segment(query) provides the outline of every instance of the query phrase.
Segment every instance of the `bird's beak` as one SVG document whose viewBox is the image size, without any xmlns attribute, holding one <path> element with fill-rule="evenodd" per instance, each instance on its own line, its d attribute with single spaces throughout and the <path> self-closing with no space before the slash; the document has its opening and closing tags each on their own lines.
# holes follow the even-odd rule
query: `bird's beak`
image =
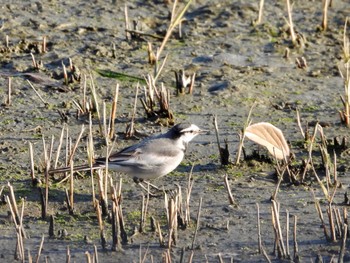
<svg viewBox="0 0 350 263">
<path fill-rule="evenodd" d="M 209 132 L 209 130 L 200 130 L 196 133 L 201 134 L 208 134 Z"/>
</svg>

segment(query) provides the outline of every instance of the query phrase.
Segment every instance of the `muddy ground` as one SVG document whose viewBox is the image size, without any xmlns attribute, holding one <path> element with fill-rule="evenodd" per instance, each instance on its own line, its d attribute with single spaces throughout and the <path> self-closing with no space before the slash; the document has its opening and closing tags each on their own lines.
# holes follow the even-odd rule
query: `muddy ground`
<svg viewBox="0 0 350 263">
<path fill-rule="evenodd" d="M 212 121 L 213 115 L 217 115 L 221 141 L 227 140 L 231 162 L 235 159 L 239 139 L 238 134 L 245 122 L 250 109 L 256 100 L 252 116 L 252 122 L 267 121 L 282 129 L 296 157 L 293 164 L 297 169 L 308 156 L 296 120 L 296 107 L 300 112 L 302 123 L 318 121 L 324 123 L 324 133 L 328 139 L 348 137 L 349 130 L 341 123 L 338 112 L 343 106 L 339 95 L 344 95 L 344 86 L 338 70 L 338 65 L 342 59 L 343 31 L 346 16 L 350 14 L 349 0 L 334 0 L 328 14 L 329 28 L 325 31 L 321 31 L 322 9 L 321 1 L 296 1 L 293 7 L 293 18 L 297 32 L 305 38 L 301 46 L 293 47 L 286 24 L 287 13 L 284 1 L 265 2 L 262 24 L 254 26 L 252 22 L 258 17 L 258 1 L 220 1 L 194 0 L 185 16 L 186 20 L 182 25 L 183 35 L 181 40 L 176 29 L 162 55 L 169 54 L 168 60 L 158 81 L 170 90 L 170 106 L 177 122 L 187 121 L 209 130 L 209 134 L 196 137 L 189 147 L 186 158 L 177 170 L 153 183 L 166 188 L 175 188 L 177 183 L 184 191 L 187 187 L 187 178 L 192 166 L 194 183 L 191 198 L 191 226 L 184 230 L 178 229 L 178 242 L 170 251 L 172 262 L 187 262 L 190 257 L 200 197 L 203 200 L 198 231 L 194 245 L 193 262 L 231 262 L 264 262 L 264 256 L 258 253 L 257 209 L 259 203 L 262 241 L 269 258 L 275 262 L 283 261 L 274 252 L 274 232 L 271 221 L 271 196 L 276 186 L 273 163 L 258 160 L 244 161 L 238 166 L 221 167 Z M 23 222 L 28 238 L 24 240 L 25 250 L 36 256 L 43 235 L 45 239 L 40 262 L 61 262 L 66 259 L 67 245 L 74 262 L 84 262 L 86 250 L 92 254 L 96 244 L 99 262 L 138 262 L 145 254 L 146 262 L 161 262 L 167 249 L 159 245 L 157 234 L 151 231 L 149 223 L 151 215 L 160 222 L 163 233 L 167 232 L 163 197 L 150 199 L 145 233 L 134 233 L 139 223 L 142 193 L 130 178 L 123 177 L 123 209 L 129 244 L 124 244 L 121 251 L 111 252 L 111 226 L 107 218 L 104 223 L 108 249 L 102 250 L 97 219 L 92 203 L 90 178 L 77 176 L 75 183 L 75 215 L 69 215 L 65 203 L 65 190 L 69 187 L 68 183 L 57 184 L 58 178 L 51 178 L 50 185 L 48 214 L 55 216 L 55 238 L 48 238 L 49 222 L 41 219 L 40 195 L 37 187 L 32 187 L 30 177 L 29 141 L 33 144 L 37 176 L 42 178 L 43 156 L 42 137 L 48 142 L 55 136 L 54 153 L 65 121 L 73 142 L 88 119 L 83 116 L 76 118 L 76 108 L 71 100 L 81 101 L 83 96 L 82 81 L 64 85 L 62 63 L 69 67 L 69 57 L 82 74 L 91 75 L 96 86 L 99 101 L 111 105 L 116 84 L 120 85 L 116 125 L 118 137 L 115 148 L 120 149 L 137 141 L 124 139 L 124 133 L 131 118 L 137 83 L 104 77 L 96 73 L 96 69 L 110 70 L 142 78 L 154 71 L 147 58 L 147 40 L 153 44 L 154 49 L 160 45 L 160 41 L 149 36 L 125 40 L 124 6 L 127 5 L 130 20 L 138 21 L 138 29 L 149 34 L 164 36 L 169 20 L 171 5 L 160 1 L 118 1 L 43 1 L 11 1 L 1 5 L 0 51 L 2 99 L 3 103 L 0 109 L 0 183 L 4 188 L 2 195 L 8 195 L 7 182 L 12 183 L 18 204 L 21 198 L 25 198 Z M 306 177 L 305 184 L 295 185 L 283 181 L 277 199 L 280 203 L 280 213 L 283 233 L 286 233 L 286 209 L 290 216 L 290 253 L 293 260 L 292 222 L 297 215 L 298 254 L 301 262 L 315 262 L 317 255 L 328 263 L 334 255 L 337 262 L 341 242 L 328 242 L 323 232 L 311 189 L 320 201 L 328 231 L 329 223 L 326 213 L 327 201 L 311 170 Z M 15 262 L 16 231 L 8 211 L 8 205 L 2 202 L 0 208 L 0 262 Z M 337 153 L 338 178 L 342 185 L 335 194 L 333 204 L 342 211 L 347 206 L 342 203 L 349 184 L 349 156 L 346 147 Z M 193 95 L 176 96 L 174 71 L 182 69 L 197 73 Z M 138 102 L 135 125 L 137 129 L 150 134 L 167 130 L 146 117 L 142 105 Z M 98 119 L 95 115 L 93 128 L 96 156 L 102 156 L 106 152 L 104 140 L 99 131 Z M 86 161 L 87 130 L 74 158 L 76 164 Z M 237 205 L 230 205 L 223 182 L 224 173 L 229 175 L 231 189 Z M 320 178 L 324 178 L 319 149 L 315 144 L 314 159 Z M 258 149 L 262 155 L 268 156 L 268 152 L 247 141 L 245 145 L 247 155 Z M 8 76 L 12 77 L 12 104 L 6 105 Z M 303 57 L 307 60 L 307 68 L 298 68 L 294 60 Z M 30 52 L 44 65 L 38 69 L 34 69 Z M 47 104 L 43 103 L 28 84 L 27 79 L 31 81 Z M 43 54 L 40 43 L 45 35 L 47 40 L 47 50 Z M 41 74 L 47 78 L 39 80 L 28 73 Z M 350 253 L 346 250 L 343 262 L 350 262 Z M 286 47 L 290 49 L 289 59 L 283 58 Z M 58 232 L 64 229 L 68 235 L 59 237 Z M 115 181 L 121 176 L 113 174 Z M 145 92 L 140 88 L 141 98 Z M 60 166 L 65 162 L 61 157 Z M 59 111 L 65 115 L 64 121 Z"/>
</svg>

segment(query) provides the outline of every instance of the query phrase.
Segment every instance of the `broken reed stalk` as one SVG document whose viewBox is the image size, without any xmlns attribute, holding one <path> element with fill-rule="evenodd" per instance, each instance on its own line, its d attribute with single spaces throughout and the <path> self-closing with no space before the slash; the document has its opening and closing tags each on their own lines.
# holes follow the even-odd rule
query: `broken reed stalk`
<svg viewBox="0 0 350 263">
<path fill-rule="evenodd" d="M 13 188 L 11 191 L 12 186 L 8 183 L 8 185 L 10 189 L 10 197 L 6 195 L 6 201 L 9 205 L 10 210 L 13 221 L 15 225 L 17 239 L 16 248 L 16 254 L 18 258 L 19 259 L 23 262 L 25 261 L 24 244 L 23 238 L 24 240 L 26 237 L 23 226 L 23 222 L 24 204 L 24 199 L 22 199 L 22 205 L 21 214 L 19 218 L 18 212 L 18 210 L 16 215 L 17 206 L 16 203 L 13 203 L 14 196 L 12 196 L 11 192 L 13 192 Z"/>
<path fill-rule="evenodd" d="M 192 1 L 193 0 L 189 0 L 183 9 L 180 11 L 175 15 L 175 12 L 177 1 L 174 1 L 170 24 L 167 30 L 163 40 L 157 52 L 157 61 L 159 61 L 160 56 L 163 50 L 175 27 L 179 25 L 182 20 L 185 13 L 189 7 Z"/>
<path fill-rule="evenodd" d="M 43 208 L 46 210 L 42 211 L 42 219 L 45 220 L 47 216 L 48 201 L 49 189 L 49 175 L 48 171 L 50 170 L 50 158 L 48 155 L 46 147 L 45 137 L 43 135 L 42 139 L 43 143 L 44 161 L 44 167 L 45 185 L 45 192 L 44 203 L 45 203 Z"/>
<path fill-rule="evenodd" d="M 30 174 L 32 182 L 32 184 L 33 186 L 37 184 L 37 181 L 35 177 L 34 159 L 33 146 L 31 142 L 29 142 L 29 146 L 30 162 Z"/>
<path fill-rule="evenodd" d="M 13 211 L 13 217 L 17 225 L 21 224 L 20 223 L 20 219 L 17 205 L 13 188 L 13 187 L 8 181 L 9 197 L 9 201 L 11 202 L 8 202 L 10 207 Z"/>
<path fill-rule="evenodd" d="M 49 105 L 42 97 L 39 93 L 35 88 L 32 83 L 28 80 L 27 81 L 30 86 L 34 91 L 39 98 L 41 100 L 45 107 L 48 105 Z"/>
<path fill-rule="evenodd" d="M 55 236 L 54 223 L 54 216 L 52 215 L 50 215 L 49 228 L 49 232 L 48 230 L 49 234 L 49 237 L 52 238 Z"/>
<path fill-rule="evenodd" d="M 344 26 L 343 41 L 343 49 L 344 63 L 348 63 L 350 59 L 350 42 L 348 37 L 347 36 L 347 28 L 348 18 L 350 17 L 346 17 Z"/>
<path fill-rule="evenodd" d="M 348 225 L 346 224 L 344 224 L 343 229 L 343 234 L 342 241 L 339 254 L 338 261 L 339 263 L 343 263 L 344 261 L 344 256 L 346 249 L 346 245 Z"/>
<path fill-rule="evenodd" d="M 136 114 L 137 106 L 138 93 L 139 89 L 139 83 L 137 83 L 135 95 L 134 101 L 134 105 L 133 110 L 129 127 L 127 129 L 126 136 L 129 138 L 133 137 L 134 135 L 135 128 L 134 127 L 135 118 Z"/>
<path fill-rule="evenodd" d="M 191 168 L 191 170 L 188 177 L 186 193 L 185 212 L 185 227 L 190 226 L 191 221 L 190 216 L 190 204 L 191 194 L 193 187 L 194 181 L 192 177 L 194 165 L 194 163 Z"/>
<path fill-rule="evenodd" d="M 283 238 L 280 221 L 278 203 L 274 200 L 272 200 L 272 210 L 274 219 L 275 227 L 275 228 L 277 232 L 277 238 L 276 242 L 280 252 L 281 252 L 281 257 L 284 258 L 285 258 L 286 252 L 283 240 Z"/>
<path fill-rule="evenodd" d="M 100 203 L 102 208 L 102 212 L 103 216 L 107 216 L 108 212 L 108 200 L 107 191 L 105 191 L 104 184 L 104 174 L 101 168 L 97 170 L 98 175 L 98 179 L 99 197 L 99 203 Z"/>
<path fill-rule="evenodd" d="M 116 251 L 121 250 L 121 244 L 119 236 L 120 236 L 120 228 L 119 211 L 118 213 L 119 206 L 115 200 L 112 204 L 112 244 L 111 249 L 112 251 Z"/>
<path fill-rule="evenodd" d="M 126 4 L 125 3 L 124 10 L 125 26 L 125 36 L 126 40 L 129 40 L 130 33 L 128 32 L 130 28 L 129 27 L 128 9 Z"/>
<path fill-rule="evenodd" d="M 289 240 L 289 212 L 286 208 L 286 257 L 289 258 L 290 258 Z"/>
<path fill-rule="evenodd" d="M 67 85 L 69 84 L 69 81 L 66 67 L 63 62 L 62 60 L 63 75 L 64 80 L 64 84 Z"/>
<path fill-rule="evenodd" d="M 104 250 L 106 249 L 106 240 L 104 232 L 104 227 L 102 217 L 100 206 L 98 202 L 97 201 L 95 205 L 96 211 L 96 212 L 98 220 L 100 235 L 101 241 L 101 245 Z"/>
<path fill-rule="evenodd" d="M 217 142 L 219 152 L 220 156 L 220 159 L 221 165 L 228 165 L 229 163 L 229 158 L 228 145 L 226 141 L 225 142 L 225 148 L 221 148 L 220 144 L 219 133 L 217 122 L 217 115 L 213 116 L 213 123 L 214 125 Z"/>
<path fill-rule="evenodd" d="M 89 116 L 89 133 L 87 143 L 87 149 L 88 161 L 90 168 L 91 185 L 92 189 L 92 202 L 93 206 L 95 205 L 96 201 L 95 192 L 94 175 L 92 167 L 93 167 L 94 153 L 94 148 L 92 130 L 92 116 L 90 111 Z"/>
<path fill-rule="evenodd" d="M 54 169 L 58 167 L 57 166 L 59 159 L 62 146 L 63 142 L 64 134 L 64 132 L 66 125 L 65 123 L 62 128 L 59 142 L 56 153 L 56 156 L 54 164 Z"/>
<path fill-rule="evenodd" d="M 41 53 L 46 53 L 47 41 L 47 37 L 45 36 L 43 36 L 42 44 L 42 48 Z"/>
<path fill-rule="evenodd" d="M 259 252 L 261 255 L 262 251 L 262 245 L 261 232 L 260 217 L 260 210 L 259 205 L 260 204 L 256 203 L 257 211 L 257 220 L 258 236 L 258 246 Z"/>
<path fill-rule="evenodd" d="M 295 34 L 292 18 L 292 12 L 290 2 L 289 0 L 286 0 L 287 5 L 288 19 L 288 23 L 290 31 L 291 39 L 294 46 L 298 45 L 297 44 L 296 34 Z"/>
<path fill-rule="evenodd" d="M 148 194 L 146 194 L 146 198 L 145 200 L 145 195 L 142 196 L 142 202 L 141 213 L 141 217 L 139 231 L 141 234 L 143 231 L 144 227 L 147 217 L 148 207 L 150 195 Z M 150 193 L 150 185 L 147 181 L 147 193 Z"/>
<path fill-rule="evenodd" d="M 69 166 L 73 161 L 73 158 L 79 143 L 85 130 L 85 129 L 84 125 L 82 125 L 80 134 L 79 134 L 75 144 L 74 143 L 73 149 L 70 153 L 69 160 L 69 164 L 68 162 Z"/>
<path fill-rule="evenodd" d="M 312 135 L 308 144 L 308 158 L 305 163 L 303 172 L 301 178 L 301 183 L 303 183 L 307 172 L 309 168 L 309 166 L 312 161 L 312 155 L 313 147 L 316 137 L 317 133 L 317 129 L 316 126 L 315 126 L 313 135 Z"/>
<path fill-rule="evenodd" d="M 119 84 L 116 85 L 116 86 L 114 98 L 112 105 L 110 121 L 109 136 L 110 139 L 112 140 L 114 138 L 115 130 L 115 121 L 116 117 L 117 105 L 119 93 Z"/>
<path fill-rule="evenodd" d="M 90 87 L 93 99 L 94 110 L 95 108 L 96 110 L 97 116 L 99 123 L 100 133 L 103 134 L 103 127 L 102 127 L 100 111 L 99 106 L 97 99 L 97 95 L 96 90 L 93 79 L 91 72 L 90 75 Z"/>
<path fill-rule="evenodd" d="M 94 245 L 94 256 L 93 260 L 94 258 L 94 263 L 99 263 L 98 252 L 97 247 L 98 246 Z"/>
<path fill-rule="evenodd" d="M 9 48 L 9 37 L 7 34 L 5 37 L 5 46 L 8 50 Z"/>
<path fill-rule="evenodd" d="M 36 263 L 39 263 L 40 262 L 40 258 L 43 248 L 44 238 L 45 238 L 43 233 L 42 237 L 41 242 L 39 247 L 37 256 L 36 261 Z"/>
<path fill-rule="evenodd" d="M 259 7 L 259 11 L 258 18 L 255 22 L 255 25 L 259 25 L 262 21 L 263 9 L 264 4 L 264 0 L 260 0 Z"/>
<path fill-rule="evenodd" d="M 336 242 L 337 240 L 335 228 L 334 219 L 333 210 L 330 202 L 329 205 L 327 209 L 327 212 L 329 220 L 331 236 L 331 242 Z"/>
<path fill-rule="evenodd" d="M 156 230 L 158 234 L 158 240 L 160 247 L 164 247 L 165 245 L 164 237 L 163 236 L 159 222 L 154 223 L 156 224 Z"/>
<path fill-rule="evenodd" d="M 224 181 L 225 187 L 228 193 L 228 197 L 230 205 L 234 205 L 236 204 L 234 198 L 233 198 L 231 190 L 228 179 L 228 174 L 226 173 L 224 177 Z"/>
<path fill-rule="evenodd" d="M 275 200 L 276 202 L 277 198 L 277 195 L 280 188 L 281 183 L 283 179 L 283 175 L 284 171 L 281 173 L 280 174 L 280 169 L 276 168 L 278 169 L 274 169 L 277 171 L 278 177 L 278 182 L 276 186 L 275 190 L 272 196 L 271 195 L 271 200 Z"/>
<path fill-rule="evenodd" d="M 158 63 L 155 63 L 154 75 L 153 79 L 154 77 L 154 82 L 156 82 L 160 75 L 163 69 L 168 58 L 168 53 L 164 58 L 162 63 L 160 67 L 158 67 Z M 156 56 L 157 58 L 158 56 L 158 50 Z M 157 60 L 158 62 L 158 59 Z"/>
<path fill-rule="evenodd" d="M 267 253 L 264 248 L 263 246 L 262 249 L 262 254 L 263 254 L 265 258 L 268 263 L 272 263 L 272 262 L 269 257 Z"/>
<path fill-rule="evenodd" d="M 5 103 L 8 106 L 10 106 L 12 102 L 11 93 L 12 95 L 12 77 L 8 77 L 8 94 L 7 99 Z"/>
<path fill-rule="evenodd" d="M 197 217 L 196 223 L 196 227 L 193 238 L 191 248 L 192 251 L 194 248 L 194 246 L 196 238 L 199 228 L 200 213 L 201 213 L 202 202 L 203 198 L 201 196 L 198 208 Z"/>
<path fill-rule="evenodd" d="M 300 113 L 299 114 L 299 110 L 297 107 L 296 112 L 297 118 L 297 122 L 298 126 L 303 138 L 305 139 L 303 140 L 307 139 L 305 137 L 305 134 L 301 124 Z"/>
<path fill-rule="evenodd" d="M 122 244 L 126 244 L 128 243 L 128 239 L 127 234 L 125 230 L 124 220 L 122 210 L 121 200 L 122 200 L 121 192 L 122 184 L 122 178 L 120 178 L 119 185 L 114 187 L 111 183 L 112 200 L 116 208 L 115 212 L 116 226 L 116 230 L 117 232 L 112 236 L 120 236 L 120 239 L 116 240 L 116 239 L 114 240 L 118 242 L 117 244 L 117 248 L 121 249 L 121 247 L 120 243 Z M 118 193 L 116 190 L 118 187 Z"/>
<path fill-rule="evenodd" d="M 141 212 L 140 222 L 138 231 L 140 232 L 138 233 L 143 233 L 144 226 L 146 214 L 145 216 L 145 195 L 142 195 L 141 209 L 140 213 Z M 148 187 L 149 189 L 149 184 Z"/>
<path fill-rule="evenodd" d="M 91 254 L 87 251 L 85 252 L 86 262 L 88 263 L 92 263 L 92 261 Z"/>
<path fill-rule="evenodd" d="M 329 240 L 329 237 L 326 226 L 323 215 L 321 207 L 318 200 L 317 200 L 313 191 L 312 191 L 314 199 L 314 201 L 316 209 L 317 212 L 321 221 L 321 224 L 324 231 L 324 234 L 326 239 Z"/>
<path fill-rule="evenodd" d="M 240 162 L 241 157 L 243 149 L 243 145 L 245 137 L 245 131 L 247 127 L 251 124 L 251 118 L 252 112 L 256 104 L 256 101 L 254 101 L 253 105 L 252 105 L 248 114 L 248 116 L 243 128 L 240 134 L 239 135 L 240 141 L 239 139 L 239 144 L 237 152 L 235 164 L 238 165 Z"/>
<path fill-rule="evenodd" d="M 321 27 L 323 31 L 326 31 L 327 29 L 328 12 L 329 0 L 323 0 L 323 10 L 322 15 L 323 13 Z"/>
<path fill-rule="evenodd" d="M 344 64 L 346 70 L 345 74 L 347 74 L 345 76 L 340 72 L 342 79 L 343 77 L 344 82 L 345 94 L 345 98 L 341 97 L 344 108 L 344 110 L 340 112 L 341 119 L 344 124 L 348 127 L 350 127 L 350 74 L 349 70 L 350 66 L 350 62 L 348 60 L 348 62 Z"/>
<path fill-rule="evenodd" d="M 69 196 L 70 208 L 69 212 L 72 216 L 74 213 L 74 164 L 73 159 L 70 164 L 70 185 Z"/>
<path fill-rule="evenodd" d="M 167 216 L 168 226 L 168 238 L 169 236 L 167 248 L 170 249 L 174 243 L 175 246 L 177 244 L 177 240 L 178 214 L 178 207 L 179 197 L 178 193 L 173 197 L 169 199 L 168 200 L 168 196 L 165 192 L 164 196 L 165 206 Z"/>
<path fill-rule="evenodd" d="M 294 226 L 293 235 L 294 251 L 294 255 L 293 257 L 295 262 L 299 262 L 300 261 L 296 259 L 299 259 L 298 250 L 298 245 L 296 235 L 297 237 L 297 217 L 298 216 L 294 215 Z"/>
</svg>

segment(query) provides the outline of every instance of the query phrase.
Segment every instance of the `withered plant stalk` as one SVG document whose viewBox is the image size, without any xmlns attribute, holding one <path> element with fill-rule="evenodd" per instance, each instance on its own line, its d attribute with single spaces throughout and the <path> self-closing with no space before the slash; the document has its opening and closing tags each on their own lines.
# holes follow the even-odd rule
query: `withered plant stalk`
<svg viewBox="0 0 350 263">
<path fill-rule="evenodd" d="M 10 106 L 12 102 L 11 93 L 12 95 L 12 77 L 8 77 L 8 94 L 6 102 L 7 107 L 8 106 Z"/>
<path fill-rule="evenodd" d="M 290 1 L 288 0 L 286 0 L 288 16 L 288 23 L 290 31 L 290 33 L 293 45 L 296 46 L 297 44 L 296 34 L 295 34 L 293 22 L 292 17 L 292 9 L 290 3 Z"/>
<path fill-rule="evenodd" d="M 261 232 L 260 217 L 260 210 L 259 205 L 260 204 L 256 203 L 257 211 L 257 220 L 258 236 L 258 246 L 259 252 L 261 255 L 262 251 L 262 245 Z"/>
<path fill-rule="evenodd" d="M 278 209 L 279 204 L 274 200 L 272 200 L 272 209 L 275 226 L 275 228 L 277 232 L 277 238 L 276 242 L 279 248 L 281 253 L 281 257 L 284 258 L 286 254 L 285 246 L 283 241 L 283 237 L 281 227 L 279 213 L 279 207 Z"/>
<path fill-rule="evenodd" d="M 189 0 L 185 6 L 181 11 L 176 12 L 175 9 L 176 11 L 177 0 L 174 1 L 174 2 L 172 11 L 170 24 L 168 28 L 165 36 L 162 43 L 157 52 L 157 61 L 158 61 L 163 50 L 175 27 L 179 25 L 181 22 L 185 13 L 189 7 L 192 1 L 193 0 Z"/>
<path fill-rule="evenodd" d="M 56 156 L 54 164 L 54 169 L 58 167 L 57 166 L 59 159 L 62 146 L 63 143 L 64 133 L 66 125 L 65 123 L 62 128 L 59 142 L 56 153 Z"/>
<path fill-rule="evenodd" d="M 239 135 L 240 140 L 239 141 L 238 151 L 237 152 L 235 164 L 238 165 L 240 162 L 241 156 L 242 154 L 245 136 L 245 131 L 247 127 L 251 124 L 251 118 L 252 112 L 256 104 L 256 101 L 255 101 L 249 111 L 247 119 L 241 132 Z"/>
<path fill-rule="evenodd" d="M 110 139 L 112 140 L 114 138 L 115 130 L 115 121 L 116 117 L 117 105 L 119 93 L 119 84 L 116 85 L 116 86 L 114 99 L 112 105 L 110 121 L 109 136 Z"/>
<path fill-rule="evenodd" d="M 264 4 L 264 0 L 260 0 L 259 7 L 259 11 L 258 18 L 255 22 L 255 25 L 259 25 L 262 21 L 263 9 Z"/>
<path fill-rule="evenodd" d="M 234 199 L 232 195 L 231 189 L 229 184 L 227 172 L 224 177 L 224 181 L 225 187 L 228 193 L 228 197 L 230 205 L 234 205 L 236 204 Z"/>
<path fill-rule="evenodd" d="M 200 218 L 202 203 L 203 199 L 201 196 L 198 208 L 197 217 L 196 223 L 196 227 L 193 238 L 191 248 L 193 251 L 194 247 L 196 238 L 199 228 L 200 222 Z"/>
<path fill-rule="evenodd" d="M 297 234 L 297 217 L 298 216 L 294 215 L 294 225 L 293 223 L 294 227 L 293 233 L 294 253 L 294 260 L 297 260 L 299 258 L 298 251 Z"/>
<path fill-rule="evenodd" d="M 35 185 L 36 178 L 35 177 L 34 159 L 33 146 L 31 142 L 29 142 L 29 146 L 30 162 L 30 172 L 32 183 L 32 185 Z"/>
<path fill-rule="evenodd" d="M 46 107 L 48 104 L 42 97 L 39 93 L 35 88 L 32 83 L 28 80 L 27 81 L 30 86 L 34 91 L 39 98 Z"/>
<path fill-rule="evenodd" d="M 321 27 L 323 31 L 326 31 L 327 29 L 328 12 L 329 0 L 323 0 L 323 13 Z"/>
<path fill-rule="evenodd" d="M 106 249 L 106 240 L 104 232 L 104 227 L 102 217 L 100 206 L 97 201 L 96 205 L 95 203 L 96 212 L 98 220 L 100 235 L 102 248 L 105 249 Z"/>
<path fill-rule="evenodd" d="M 37 256 L 36 263 L 39 263 L 40 262 L 40 258 L 43 248 L 44 240 L 45 238 L 43 233 L 42 237 L 41 242 L 39 247 Z"/>
</svg>

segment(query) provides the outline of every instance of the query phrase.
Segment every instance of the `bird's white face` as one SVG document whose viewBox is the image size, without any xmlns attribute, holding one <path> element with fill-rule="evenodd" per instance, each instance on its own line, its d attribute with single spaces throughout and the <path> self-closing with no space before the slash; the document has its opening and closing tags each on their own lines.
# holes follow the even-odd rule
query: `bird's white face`
<svg viewBox="0 0 350 263">
<path fill-rule="evenodd" d="M 182 130 L 181 131 L 181 139 L 185 142 L 187 143 L 191 141 L 194 137 L 200 134 L 206 133 L 206 131 L 201 130 L 199 127 L 193 124 L 190 125 L 190 126 Z"/>
</svg>

